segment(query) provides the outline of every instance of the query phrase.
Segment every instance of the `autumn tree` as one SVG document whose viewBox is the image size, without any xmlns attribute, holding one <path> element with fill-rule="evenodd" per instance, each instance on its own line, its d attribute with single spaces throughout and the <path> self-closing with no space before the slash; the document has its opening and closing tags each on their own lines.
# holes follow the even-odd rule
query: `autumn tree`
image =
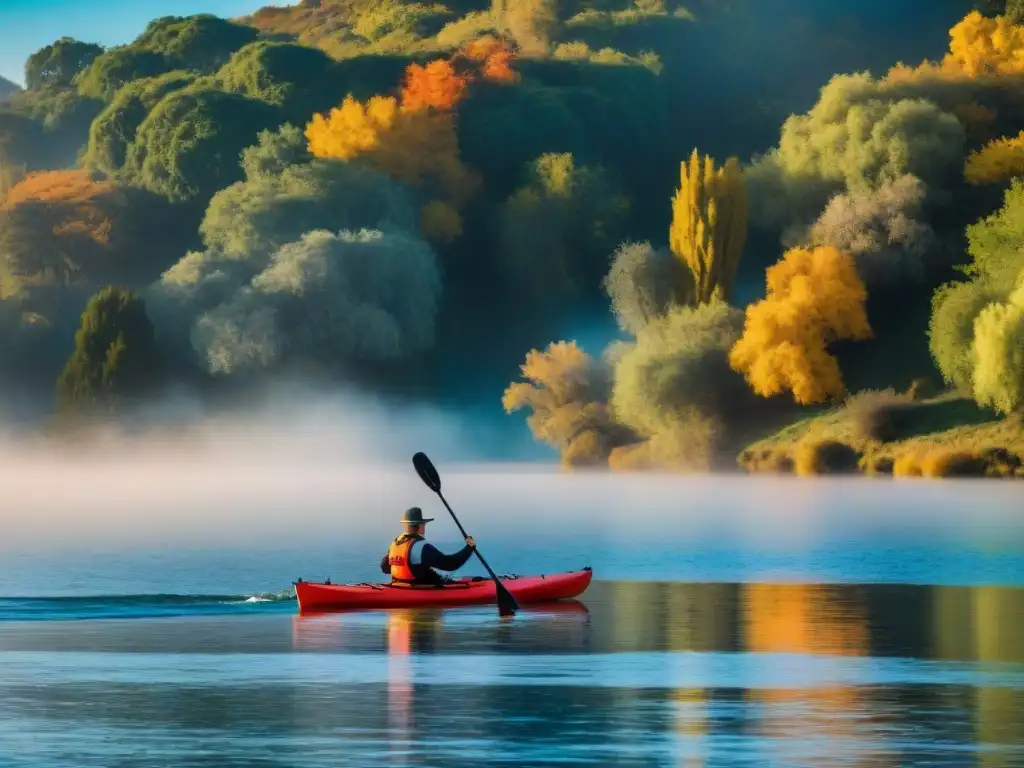
<svg viewBox="0 0 1024 768">
<path fill-rule="evenodd" d="M 470 78 L 458 70 L 452 61 L 438 59 L 424 66 L 412 64 L 407 69 L 399 96 L 376 96 L 363 103 L 350 96 L 326 115 L 316 114 L 305 130 L 314 157 L 348 160 L 364 157 L 377 168 L 415 188 L 428 206 L 423 212 L 422 230 L 435 240 L 448 241 L 462 232 L 460 209 L 474 193 L 478 183 L 476 175 L 461 163 L 453 110 L 462 98 Z"/>
<path fill-rule="evenodd" d="M 58 410 L 63 415 L 75 415 L 99 411 L 110 411 L 125 401 L 135 399 L 149 392 L 156 382 L 159 358 L 156 348 L 152 325 L 147 315 L 144 303 L 137 295 L 115 286 L 108 286 L 92 297 L 82 315 L 80 326 L 75 337 L 75 348 L 57 382 Z"/>
<path fill-rule="evenodd" d="M 0 210 L 0 258 L 10 288 L 16 291 L 19 285 L 48 282 L 66 286 L 79 279 L 81 273 L 98 268 L 109 251 L 113 226 L 111 215 L 124 199 L 115 183 L 107 181 L 94 182 L 86 171 L 52 171 L 30 174 L 10 190 Z"/>
<path fill-rule="evenodd" d="M 826 246 L 813 249 L 793 248 L 778 263 L 767 270 L 767 297 L 747 308 L 743 335 L 730 352 L 730 366 L 745 375 L 755 393 L 767 397 L 791 391 L 796 401 L 802 404 L 816 403 L 842 396 L 844 389 L 838 361 L 828 351 L 827 344 L 844 339 L 861 340 L 870 338 L 872 332 L 865 311 L 866 291 L 851 256 L 833 247 Z"/>
<path fill-rule="evenodd" d="M 941 64 L 942 71 L 974 77 L 991 74 L 1019 74 L 1024 72 L 1024 26 L 1016 22 L 1014 16 L 1006 15 L 987 17 L 976 11 L 972 11 L 950 30 L 950 47 Z"/>
<path fill-rule="evenodd" d="M 732 157 L 719 169 L 710 156 L 701 157 L 695 148 L 689 162 L 680 164 L 680 183 L 672 202 L 672 221 L 669 240 L 671 251 L 686 264 L 693 276 L 694 300 L 698 303 L 705 303 L 717 296 L 727 301 L 731 300 L 733 284 L 747 236 L 747 196 L 745 183 L 737 159 Z"/>
<path fill-rule="evenodd" d="M 131 285 L 148 281 L 168 266 L 173 253 L 182 241 L 182 234 L 174 232 L 176 215 L 161 205 L 160 199 L 141 190 L 122 188 L 110 180 L 94 179 L 86 169 L 31 173 L 11 189 L 0 209 L 0 278 L 5 296 L 29 285 L 65 288 L 74 285 L 98 287 L 115 279 Z"/>
<path fill-rule="evenodd" d="M 475 63 L 480 78 L 487 81 L 503 83 L 518 83 L 521 78 L 515 67 L 516 56 L 509 43 L 491 35 L 484 35 L 467 43 L 461 50 L 461 56 Z"/>
<path fill-rule="evenodd" d="M 595 466 L 606 465 L 610 452 L 617 446 L 636 440 L 634 436 L 611 417 L 606 401 L 610 393 L 611 373 L 607 365 L 592 358 L 574 342 L 559 341 L 550 343 L 545 351 L 531 350 L 520 369 L 525 382 L 512 383 L 504 392 L 502 403 L 506 413 L 528 408 L 531 412 L 526 421 L 535 438 L 546 443 L 558 451 L 564 466 Z"/>
<path fill-rule="evenodd" d="M 971 153 L 965 161 L 964 176 L 969 183 L 979 185 L 1005 181 L 1024 174 L 1024 130 L 1019 135 L 1012 137 L 1004 137 L 992 140 L 981 149 Z"/>
</svg>

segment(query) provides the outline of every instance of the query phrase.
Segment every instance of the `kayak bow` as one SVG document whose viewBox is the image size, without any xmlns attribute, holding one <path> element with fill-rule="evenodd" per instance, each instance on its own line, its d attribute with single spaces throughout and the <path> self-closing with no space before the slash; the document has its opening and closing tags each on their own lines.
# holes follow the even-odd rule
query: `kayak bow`
<svg viewBox="0 0 1024 768">
<path fill-rule="evenodd" d="M 338 609 L 357 609 L 431 607 L 450 607 L 494 604 L 497 600 L 495 581 L 480 577 L 468 577 L 454 580 L 442 587 L 428 586 L 400 586 L 387 583 L 337 584 L 327 582 L 311 582 L 299 580 L 294 585 L 300 613 Z M 586 590 L 592 580 L 592 569 L 588 566 L 578 571 L 526 577 L 514 576 L 500 577 L 502 583 L 520 604 L 533 604 L 576 597 Z"/>
</svg>

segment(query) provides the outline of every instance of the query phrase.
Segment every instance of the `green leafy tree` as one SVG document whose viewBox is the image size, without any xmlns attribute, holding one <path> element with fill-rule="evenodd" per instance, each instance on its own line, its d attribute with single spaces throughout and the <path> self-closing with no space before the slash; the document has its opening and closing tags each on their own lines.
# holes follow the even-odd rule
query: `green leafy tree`
<svg viewBox="0 0 1024 768">
<path fill-rule="evenodd" d="M 196 87 L 170 93 L 160 101 L 139 127 L 135 139 L 129 147 L 122 175 L 126 182 L 143 187 L 174 201 L 208 201 L 217 190 L 223 189 L 241 178 L 242 170 L 239 161 L 241 151 L 255 140 L 259 132 L 277 123 L 280 115 L 276 108 L 261 102 L 211 88 Z"/>
<path fill-rule="evenodd" d="M 298 242 L 311 231 L 385 232 L 384 243 L 320 244 L 314 252 L 345 250 L 353 259 L 369 258 L 372 253 L 392 254 L 392 248 L 415 245 L 416 253 L 424 254 L 418 239 L 418 208 L 407 187 L 384 174 L 357 163 L 311 159 L 302 130 L 287 124 L 278 130 L 261 132 L 258 142 L 242 152 L 242 167 L 246 178 L 218 192 L 211 200 L 200 228 L 206 250 L 189 253 L 163 275 L 147 292 L 147 302 L 165 350 L 186 362 L 210 365 L 210 349 L 232 349 L 225 338 L 231 328 L 223 324 L 208 325 L 207 341 L 200 344 L 196 335 L 198 319 L 212 312 L 221 319 L 237 315 L 253 322 L 265 317 L 281 296 L 279 291 L 252 293 L 252 281 L 269 267 L 284 245 Z M 288 339 L 290 331 L 275 331 L 275 338 Z M 404 263 L 395 255 L 395 264 Z M 409 295 L 410 303 L 419 299 Z"/>
<path fill-rule="evenodd" d="M 317 229 L 372 229 L 416 231 L 416 209 L 405 187 L 384 174 L 358 164 L 329 160 L 314 160 L 309 156 L 301 129 L 286 124 L 279 131 L 262 131 L 257 144 L 242 152 L 242 168 L 246 178 L 218 192 L 210 202 L 200 229 L 206 245 L 230 258 L 245 260 L 259 264 L 282 243 L 296 241 L 305 233 Z"/>
<path fill-rule="evenodd" d="M 635 336 L 652 321 L 662 318 L 675 307 L 687 306 L 693 302 L 693 274 L 667 249 L 656 250 L 647 242 L 627 242 L 620 245 L 613 256 L 612 265 L 603 283 L 620 328 Z"/>
<path fill-rule="evenodd" d="M 25 65 L 25 81 L 28 89 L 34 90 L 46 85 L 55 86 L 70 86 L 78 74 L 85 69 L 99 56 L 105 51 L 101 45 L 79 41 L 69 37 L 62 37 L 53 43 L 33 53 L 28 59 Z"/>
<path fill-rule="evenodd" d="M 1005 193 L 1003 206 L 1000 210 L 967 228 L 968 252 L 973 261 L 963 271 L 972 278 L 989 280 L 995 285 L 1010 290 L 1024 266 L 1024 179 L 1014 179 Z"/>
<path fill-rule="evenodd" d="M 972 392 L 975 363 L 974 350 L 975 321 L 986 307 L 1003 299 L 1007 293 L 997 289 L 986 280 L 948 283 L 938 289 L 932 298 L 932 311 L 928 334 L 931 355 L 946 383 L 964 392 Z"/>
<path fill-rule="evenodd" d="M 117 174 L 125 163 L 128 147 L 134 140 L 139 128 L 149 113 L 167 94 L 183 89 L 195 81 L 193 73 L 174 71 L 154 77 L 146 77 L 134 80 L 119 90 L 116 95 L 91 124 L 88 144 L 84 159 L 86 165 L 112 176 Z"/>
<path fill-rule="evenodd" d="M 619 459 L 625 465 L 706 469 L 713 464 L 715 451 L 733 414 L 740 412 L 753 400 L 742 377 L 729 367 L 729 351 L 743 332 L 744 312 L 713 298 L 695 308 L 679 307 L 645 325 L 632 344 L 624 345 L 618 354 L 611 400 L 614 418 L 643 437 L 646 442 L 624 449 Z"/>
<path fill-rule="evenodd" d="M 161 53 L 129 46 L 124 46 L 110 49 L 95 59 L 89 67 L 80 74 L 76 80 L 77 87 L 81 95 L 108 101 L 126 84 L 141 78 L 157 76 L 173 70 L 181 68 L 179 64 Z"/>
<path fill-rule="evenodd" d="M 506 275 L 514 276 L 528 293 L 562 296 L 566 294 L 589 295 L 599 286 L 606 270 L 606 255 L 622 236 L 628 210 L 628 199 L 617 190 L 600 167 L 577 165 L 572 155 L 548 153 L 538 157 L 529 170 L 528 183 L 515 192 L 503 205 L 499 218 L 500 235 Z"/>
<path fill-rule="evenodd" d="M 0 155 L 5 167 L 23 166 L 28 170 L 35 170 L 45 163 L 46 139 L 42 124 L 28 116 L 12 112 L 0 112 Z"/>
<path fill-rule="evenodd" d="M 346 364 L 386 365 L 406 362 L 427 351 L 434 344 L 434 324 L 441 292 L 441 281 L 436 256 L 428 244 L 414 235 L 364 230 L 357 233 L 343 231 L 337 234 L 323 230 L 306 233 L 298 242 L 286 244 L 272 255 L 269 265 L 231 298 L 198 319 L 192 337 L 211 374 L 226 374 L 271 367 L 287 359 L 323 362 L 331 366 Z"/>
<path fill-rule="evenodd" d="M 999 412 L 1006 414 L 1020 409 L 1024 402 L 1024 286 L 1006 304 L 990 304 L 979 315 L 975 323 L 974 355 L 975 365 L 973 381 L 975 399 L 979 404 L 993 407 Z"/>
<path fill-rule="evenodd" d="M 58 380 L 57 388 L 59 413 L 68 415 L 112 410 L 122 403 L 139 398 L 151 391 L 158 378 L 158 356 L 152 326 L 141 297 L 115 286 L 108 286 L 92 297 L 82 315 L 80 327 L 75 336 L 75 348 Z"/>
<path fill-rule="evenodd" d="M 212 73 L 222 66 L 234 53 L 258 37 L 258 31 L 250 26 L 240 24 L 209 14 L 200 14 L 186 17 L 167 16 L 151 21 L 141 35 L 132 43 L 133 47 L 163 54 L 189 69 L 204 73 Z"/>
<path fill-rule="evenodd" d="M 307 46 L 268 41 L 259 41 L 246 46 L 233 55 L 217 74 L 218 79 L 225 90 L 280 106 L 297 122 L 307 121 L 312 114 L 328 110 L 342 100 L 347 92 L 342 92 L 334 77 L 334 62 L 322 51 Z"/>
</svg>

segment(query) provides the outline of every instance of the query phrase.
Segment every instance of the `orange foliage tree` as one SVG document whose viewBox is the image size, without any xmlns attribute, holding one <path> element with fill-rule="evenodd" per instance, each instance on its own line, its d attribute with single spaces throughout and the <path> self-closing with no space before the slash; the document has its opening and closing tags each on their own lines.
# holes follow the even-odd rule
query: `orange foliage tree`
<svg viewBox="0 0 1024 768">
<path fill-rule="evenodd" d="M 515 59 L 514 53 L 507 42 L 489 35 L 485 35 L 465 45 L 461 53 L 463 57 L 476 64 L 479 75 L 482 79 L 495 82 L 514 83 L 519 82 L 520 78 L 514 67 Z"/>
<path fill-rule="evenodd" d="M 342 104 L 325 115 L 316 114 L 305 130 L 310 150 L 315 157 L 351 160 L 363 156 L 382 171 L 419 189 L 427 202 L 421 214 L 421 231 L 435 241 L 447 242 L 461 234 L 462 224 L 459 210 L 475 193 L 480 183 L 477 175 L 461 162 L 454 113 L 475 78 L 513 83 L 517 76 L 512 67 L 512 54 L 507 45 L 495 39 L 481 38 L 448 59 L 437 59 L 425 65 L 409 64 L 398 96 L 376 96 L 363 103 L 348 95 Z"/>
<path fill-rule="evenodd" d="M 52 284 L 67 286 L 102 269 L 115 245 L 115 236 L 122 231 L 116 213 L 125 203 L 125 195 L 114 182 L 93 180 L 86 170 L 63 170 L 30 174 L 10 189 L 0 208 L 0 274 L 4 296 L 30 284 Z"/>
<path fill-rule="evenodd" d="M 767 298 L 748 307 L 743 335 L 731 350 L 729 359 L 731 367 L 744 375 L 756 394 L 767 397 L 791 390 L 796 401 L 803 404 L 816 403 L 843 394 L 844 388 L 838 362 L 827 350 L 827 344 L 840 339 L 866 340 L 872 333 L 865 311 L 866 290 L 857 272 L 853 257 L 829 245 L 813 249 L 793 248 L 778 263 L 767 270 Z"/>
<path fill-rule="evenodd" d="M 1018 136 L 998 138 L 990 142 L 981 149 L 970 154 L 965 161 L 964 174 L 966 180 L 971 184 L 978 185 L 1004 181 L 1014 177 L 1024 175 L 1024 130 Z"/>
</svg>

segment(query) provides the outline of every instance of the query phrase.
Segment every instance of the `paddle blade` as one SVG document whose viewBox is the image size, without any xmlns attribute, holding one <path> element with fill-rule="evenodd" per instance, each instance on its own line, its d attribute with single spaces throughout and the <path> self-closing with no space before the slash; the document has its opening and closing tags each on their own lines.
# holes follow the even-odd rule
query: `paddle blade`
<svg viewBox="0 0 1024 768">
<path fill-rule="evenodd" d="M 441 489 L 441 479 L 436 469 L 424 452 L 417 452 L 413 457 L 412 461 L 417 473 L 423 482 L 435 493 L 439 493 Z"/>
<path fill-rule="evenodd" d="M 496 589 L 497 602 L 500 616 L 512 616 L 519 608 L 518 603 L 507 589 L 502 585 L 500 581 L 496 581 L 497 591 Z"/>
</svg>

